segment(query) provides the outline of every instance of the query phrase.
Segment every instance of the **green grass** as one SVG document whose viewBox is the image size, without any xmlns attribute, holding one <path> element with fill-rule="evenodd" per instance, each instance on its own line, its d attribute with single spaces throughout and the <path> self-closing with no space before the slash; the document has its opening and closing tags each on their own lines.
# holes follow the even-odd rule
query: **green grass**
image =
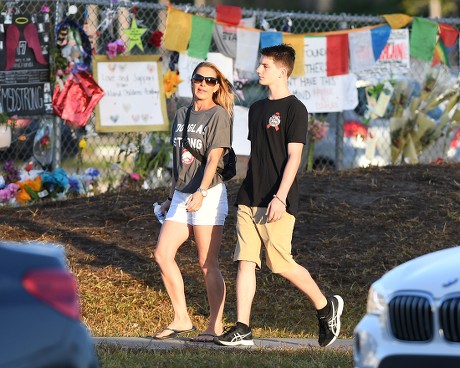
<svg viewBox="0 0 460 368">
<path fill-rule="evenodd" d="M 284 367 L 333 368 L 353 367 L 352 351 L 348 350 L 338 350 L 313 348 L 292 350 L 242 349 L 221 350 L 193 348 L 187 348 L 171 350 L 146 350 L 124 349 L 100 344 L 97 349 L 102 368 L 142 368 L 167 367 L 171 368 L 196 367 L 232 367 L 253 367 L 276 368 Z"/>
</svg>

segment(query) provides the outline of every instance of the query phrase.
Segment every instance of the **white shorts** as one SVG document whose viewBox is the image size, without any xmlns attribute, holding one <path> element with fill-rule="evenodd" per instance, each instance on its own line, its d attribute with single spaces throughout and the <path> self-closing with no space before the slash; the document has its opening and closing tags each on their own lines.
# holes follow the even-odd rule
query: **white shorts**
<svg viewBox="0 0 460 368">
<path fill-rule="evenodd" d="M 201 208 L 195 212 L 187 212 L 185 203 L 191 195 L 190 193 L 183 193 L 176 190 L 174 193 L 170 207 L 166 215 L 165 221 L 174 221 L 191 225 L 224 225 L 228 212 L 228 206 L 227 189 L 225 184 L 221 183 L 209 189 L 207 195 L 203 200 Z"/>
</svg>

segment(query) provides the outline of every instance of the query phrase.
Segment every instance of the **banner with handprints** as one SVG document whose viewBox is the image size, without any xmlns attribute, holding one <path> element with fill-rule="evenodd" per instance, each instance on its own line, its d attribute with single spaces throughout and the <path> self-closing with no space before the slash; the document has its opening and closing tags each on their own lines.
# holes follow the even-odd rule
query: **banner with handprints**
<svg viewBox="0 0 460 368">
<path fill-rule="evenodd" d="M 105 94 L 96 108 L 96 132 L 128 132 L 151 131 L 166 131 L 170 128 L 167 114 L 165 96 L 163 92 L 162 67 L 158 56 L 152 55 L 120 56 L 112 59 L 98 54 L 94 61 L 94 76 L 99 85 L 103 89 Z"/>
</svg>

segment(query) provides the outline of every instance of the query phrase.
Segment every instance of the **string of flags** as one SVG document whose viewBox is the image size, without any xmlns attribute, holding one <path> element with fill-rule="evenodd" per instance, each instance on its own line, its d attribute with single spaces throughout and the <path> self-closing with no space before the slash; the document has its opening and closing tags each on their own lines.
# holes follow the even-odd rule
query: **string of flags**
<svg viewBox="0 0 460 368">
<path fill-rule="evenodd" d="M 258 59 L 258 48 L 253 47 L 257 44 L 261 48 L 283 43 L 290 43 L 296 50 L 297 58 L 293 76 L 303 76 L 309 72 L 305 70 L 302 56 L 305 52 L 303 37 L 323 37 L 326 50 L 327 76 L 336 76 L 371 68 L 379 58 L 386 45 L 392 30 L 400 29 L 411 25 L 410 42 L 410 56 L 426 61 L 448 63 L 447 55 L 458 39 L 459 31 L 452 26 L 417 17 L 411 17 L 404 14 L 388 14 L 383 16 L 386 22 L 378 25 L 348 30 L 317 33 L 294 34 L 270 28 L 266 21 L 262 19 L 262 30 L 256 28 L 243 18 L 241 8 L 233 6 L 217 5 L 215 19 L 187 13 L 171 6 L 168 9 L 166 28 L 164 36 L 164 47 L 169 50 L 187 54 L 192 57 L 206 59 L 213 38 L 219 52 L 233 59 L 235 68 L 244 71 L 253 71 Z"/>
</svg>

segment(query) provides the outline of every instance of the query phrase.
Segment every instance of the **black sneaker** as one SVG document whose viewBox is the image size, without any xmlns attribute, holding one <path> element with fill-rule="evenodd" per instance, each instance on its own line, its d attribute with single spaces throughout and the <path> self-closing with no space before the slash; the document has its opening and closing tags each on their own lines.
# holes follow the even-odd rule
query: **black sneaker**
<svg viewBox="0 0 460 368">
<path fill-rule="evenodd" d="M 339 295 L 335 295 L 329 298 L 329 302 L 331 303 L 331 309 L 329 315 L 324 317 L 317 316 L 319 324 L 319 335 L 318 342 L 321 347 L 325 347 L 331 344 L 335 341 L 338 336 L 340 332 L 341 326 L 340 318 L 342 314 L 344 305 L 343 299 Z"/>
<path fill-rule="evenodd" d="M 251 328 L 244 324 L 237 321 L 237 324 L 233 326 L 229 327 L 224 330 L 223 334 L 214 338 L 214 343 L 219 345 L 228 346 L 250 346 L 254 345 Z"/>
</svg>

